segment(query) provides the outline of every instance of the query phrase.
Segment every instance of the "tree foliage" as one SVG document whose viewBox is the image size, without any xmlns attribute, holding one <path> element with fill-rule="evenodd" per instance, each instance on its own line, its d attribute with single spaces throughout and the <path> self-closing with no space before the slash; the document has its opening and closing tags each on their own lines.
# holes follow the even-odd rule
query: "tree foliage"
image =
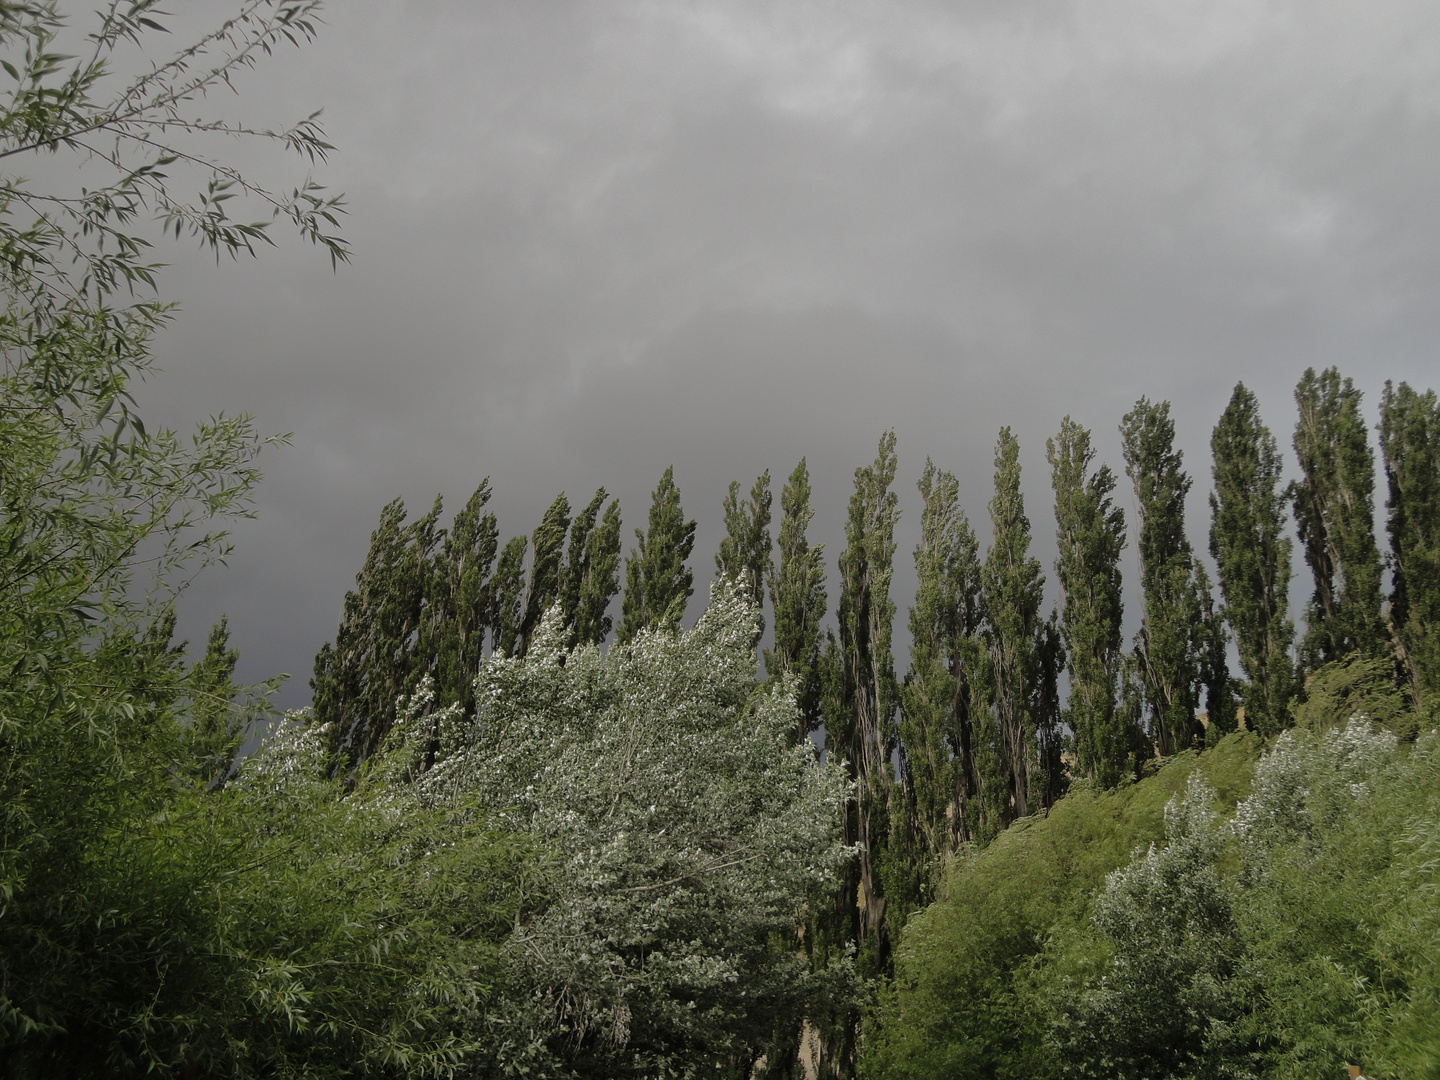
<svg viewBox="0 0 1440 1080">
<path fill-rule="evenodd" d="M 1301 652 L 1302 666 L 1308 671 L 1357 651 L 1373 657 L 1386 641 L 1381 622 L 1381 558 L 1375 541 L 1373 515 L 1374 459 L 1360 407 L 1361 393 L 1332 366 L 1319 374 L 1308 368 L 1294 391 L 1299 413 L 1293 442 L 1302 477 L 1289 488 L 1301 547 L 1315 582 Z"/>
<path fill-rule="evenodd" d="M 1143 598 L 1142 624 L 1135 642 L 1136 666 L 1152 739 L 1163 756 L 1192 745 L 1200 731 L 1196 718 L 1202 638 L 1196 632 L 1203 629 L 1202 598 L 1196 582 L 1193 551 L 1185 531 L 1184 504 L 1192 482 L 1183 469 L 1183 454 L 1174 448 L 1174 426 L 1168 402 L 1153 403 L 1142 397 L 1120 425 L 1126 471 L 1134 486 L 1137 509 L 1138 550 Z"/>
<path fill-rule="evenodd" d="M 771 679 L 788 672 L 796 678 L 799 689 L 800 717 L 796 732 L 797 742 L 820 728 L 820 624 L 826 612 L 825 576 L 822 545 L 810 546 L 806 533 L 815 513 L 810 504 L 810 487 L 807 463 L 802 457 L 781 491 L 782 517 L 778 537 L 779 567 L 772 567 L 768 587 L 774 618 L 774 650 L 765 652 L 765 667 Z"/>
<path fill-rule="evenodd" d="M 558 609 L 546 616 L 526 656 L 492 659 L 481 668 L 478 695 L 483 706 L 473 722 L 453 711 L 441 721 L 441 752 L 428 772 L 418 768 L 427 731 L 410 732 L 391 773 L 411 768 L 413 796 L 438 813 L 472 805 L 555 854 L 539 886 L 545 902 L 510 932 L 505 953 L 513 990 L 485 1021 L 509 1067 L 536 1075 L 744 1075 L 759 1057 L 793 1050 L 803 1017 L 824 1007 L 854 1007 L 858 988 L 845 962 L 812 971 L 800 943 L 802 911 L 828 893 L 854 853 L 841 842 L 839 818 L 850 784 L 839 764 L 820 765 L 812 743 L 793 741 L 796 682 L 789 676 L 757 691 L 752 647 L 756 610 L 731 584 L 718 583 L 710 605 L 690 632 L 646 631 L 604 655 L 589 645 L 568 653 Z"/>
<path fill-rule="evenodd" d="M 976 757 L 977 732 L 986 706 L 987 657 L 982 636 L 981 576 L 977 540 L 960 505 L 958 480 L 928 460 L 918 485 L 923 502 L 920 540 L 914 552 L 918 586 L 908 617 L 911 640 L 909 671 L 898 691 L 901 705 L 899 734 L 907 827 L 915 834 L 911 843 L 926 892 L 932 887 L 944 862 L 975 832 L 979 811 L 980 778 Z"/>
<path fill-rule="evenodd" d="M 1388 616 L 1390 631 L 1415 704 L 1432 713 L 1440 699 L 1440 407 L 1433 389 L 1420 394 L 1403 382 L 1395 389 L 1387 381 L 1381 404 L 1380 441 L 1388 489 L 1387 507 L 1392 585 Z"/>
<path fill-rule="evenodd" d="M 768 468 L 753 484 L 747 502 L 739 502 L 739 481 L 732 481 L 723 506 L 726 535 L 716 556 L 716 568 L 719 575 L 733 578 L 741 582 L 747 596 L 761 613 L 756 645 L 764 632 L 763 605 L 766 581 L 772 572 L 773 560 L 770 527 L 772 498 Z"/>
<path fill-rule="evenodd" d="M 1295 629 L 1287 616 L 1292 543 L 1285 533 L 1285 494 L 1280 482 L 1283 465 L 1275 439 L 1260 419 L 1257 398 L 1239 382 L 1211 437 L 1214 489 L 1210 496 L 1211 520 L 1209 550 L 1216 562 L 1224 603 L 1219 613 L 1230 627 L 1246 679 L 1242 692 L 1247 726 L 1269 737 L 1277 734 L 1288 723 L 1287 712 L 1294 685 L 1294 670 L 1290 650 Z"/>
<path fill-rule="evenodd" d="M 623 642 L 631 641 L 642 630 L 665 626 L 674 629 L 680 625 L 689 598 L 693 592 L 693 573 L 687 564 L 694 547 L 696 522 L 685 520 L 678 487 L 674 484 L 673 467 L 668 466 L 652 495 L 648 531 L 635 530 L 638 548 L 632 548 L 626 562 L 626 583 L 618 639 Z"/>
<path fill-rule="evenodd" d="M 1045 580 L 1040 562 L 1029 554 L 1030 526 L 1020 488 L 1019 443 L 1008 427 L 1001 429 L 995 449 L 994 493 L 990 502 L 992 542 L 981 571 L 981 594 L 986 616 L 985 642 L 989 655 L 991 705 L 987 736 L 991 763 L 985 781 L 985 805 L 991 829 L 1054 803 L 1063 786 L 1056 675 L 1065 658 L 1054 618 L 1046 620 L 1041 613 Z"/>
<path fill-rule="evenodd" d="M 1123 601 L 1119 560 L 1126 541 L 1123 510 L 1111 501 L 1116 479 L 1107 465 L 1094 466 L 1095 455 L 1089 431 L 1065 416 L 1057 439 L 1047 440 L 1047 456 L 1052 470 L 1058 550 L 1056 570 L 1063 596 L 1060 625 L 1069 676 L 1069 703 L 1063 717 L 1074 734 L 1077 771 L 1107 787 L 1118 782 L 1136 750 L 1136 737 L 1118 707 L 1119 682 L 1122 672 L 1122 635 Z"/>
<path fill-rule="evenodd" d="M 859 921 L 855 936 L 877 968 L 883 968 L 886 945 L 884 923 L 886 905 L 881 872 L 895 782 L 890 761 L 895 748 L 896 685 L 891 647 L 895 606 L 890 597 L 895 547 L 894 532 L 899 515 L 897 495 L 891 490 L 897 467 L 894 432 L 881 436 L 874 464 L 856 468 L 846 527 L 846 546 L 839 559 L 841 591 L 838 605 L 840 678 L 838 699 L 827 717 L 827 748 L 844 758 L 857 787 L 857 799 L 848 823 L 847 839 L 858 846 L 857 884 Z"/>
</svg>

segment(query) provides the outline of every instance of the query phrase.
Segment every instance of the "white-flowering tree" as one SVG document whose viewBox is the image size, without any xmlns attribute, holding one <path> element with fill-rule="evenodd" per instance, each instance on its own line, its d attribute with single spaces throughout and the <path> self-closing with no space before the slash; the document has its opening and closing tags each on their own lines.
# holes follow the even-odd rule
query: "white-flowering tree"
<svg viewBox="0 0 1440 1080">
<path fill-rule="evenodd" d="M 604 655 L 593 646 L 567 651 L 559 619 L 547 617 L 524 658 L 491 660 L 479 672 L 476 720 L 409 709 L 377 768 L 429 810 L 470 807 L 543 844 L 552 857 L 541 897 L 509 939 L 512 996 L 487 1020 L 515 1066 L 540 1074 L 748 1076 L 758 1059 L 790 1059 L 805 1015 L 849 1000 L 858 988 L 848 961 L 812 972 L 800 937 L 808 904 L 832 889 L 852 851 L 840 841 L 840 813 L 851 792 L 841 768 L 820 763 L 809 740 L 793 746 L 796 704 L 793 679 L 758 688 L 752 644 L 757 618 L 754 606 L 722 584 L 693 630 L 645 632 Z"/>
</svg>

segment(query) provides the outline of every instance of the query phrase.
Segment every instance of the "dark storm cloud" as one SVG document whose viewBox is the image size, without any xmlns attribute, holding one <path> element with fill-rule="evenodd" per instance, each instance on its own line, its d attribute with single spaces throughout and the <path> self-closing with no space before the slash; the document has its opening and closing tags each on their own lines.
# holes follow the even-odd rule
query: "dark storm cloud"
<svg viewBox="0 0 1440 1080">
<path fill-rule="evenodd" d="M 1191 532 L 1201 542 L 1208 431 L 1238 377 L 1253 386 L 1284 445 L 1291 425 L 1290 390 L 1304 366 L 1337 363 L 1375 399 L 1386 376 L 1433 386 L 1440 242 L 1440 12 L 1432 4 L 1222 3 L 672 3 L 398 3 L 334 6 L 319 44 L 276 60 L 241 84 L 238 107 L 284 120 L 322 104 L 337 154 L 322 178 L 350 194 L 356 263 L 334 275 L 294 242 L 250 265 L 177 267 L 169 282 L 186 311 L 161 345 L 168 374 L 154 384 L 155 407 L 171 420 L 224 408 L 254 411 L 262 429 L 294 431 L 293 446 L 271 455 L 256 521 L 244 524 L 230 569 L 200 579 L 186 608 L 193 638 L 219 610 L 229 610 L 248 673 L 297 672 L 285 701 L 302 702 L 310 655 L 332 628 L 381 504 L 398 494 L 419 511 L 441 490 L 452 508 L 488 473 L 504 531 L 527 532 L 559 489 L 580 500 L 602 482 L 623 501 L 629 535 L 662 468 L 673 461 L 688 511 L 701 519 L 696 576 L 708 579 L 725 485 L 769 467 L 778 480 L 806 453 L 817 483 L 819 537 L 837 555 L 851 473 L 891 425 L 900 433 L 902 504 L 915 519 L 914 479 L 927 455 L 960 474 L 968 512 L 983 536 L 995 431 L 1008 423 L 1020 434 L 1037 549 L 1048 563 L 1051 529 L 1043 443 L 1066 413 L 1095 428 L 1103 453 L 1119 466 L 1115 424 L 1139 394 L 1172 399 L 1196 484 Z"/>
</svg>

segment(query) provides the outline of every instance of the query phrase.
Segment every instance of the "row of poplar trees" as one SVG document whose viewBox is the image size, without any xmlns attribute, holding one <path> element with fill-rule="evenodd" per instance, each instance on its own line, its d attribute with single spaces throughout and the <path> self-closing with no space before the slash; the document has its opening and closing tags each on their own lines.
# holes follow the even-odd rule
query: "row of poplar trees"
<svg viewBox="0 0 1440 1080">
<path fill-rule="evenodd" d="M 1117 476 L 1097 458 L 1090 431 L 1066 417 L 1046 448 L 1054 497 L 1059 605 L 1045 613 L 1045 571 L 1032 553 L 1016 436 L 1002 428 L 996 443 L 986 551 L 960 505 L 958 479 L 927 460 L 918 484 L 922 501 L 908 674 L 898 678 L 892 650 L 897 458 L 894 432 L 883 435 L 875 462 L 857 470 L 838 567 L 838 601 L 828 630 L 825 552 L 806 540 L 813 513 L 807 464 L 802 458 L 781 489 L 778 535 L 772 538 L 772 489 L 768 470 L 748 491 L 733 483 L 724 504 L 726 532 L 715 566 L 772 615 L 774 644 L 762 654 L 767 680 L 791 675 L 800 689 L 795 740 L 817 738 L 850 769 L 858 793 L 846 809 L 846 836 L 861 852 L 834 910 L 815 916 L 808 947 L 824 952 L 855 947 L 868 971 L 887 970 L 891 943 L 907 915 L 926 903 L 943 862 L 964 844 L 985 842 L 1012 821 L 1051 806 L 1074 777 L 1107 787 L 1139 773 L 1147 761 L 1216 740 L 1240 724 L 1267 737 L 1287 727 L 1310 674 L 1326 663 L 1356 656 L 1385 662 L 1419 707 L 1440 704 L 1440 413 L 1434 393 L 1387 385 L 1380 404 L 1379 445 L 1387 491 L 1389 554 L 1382 558 L 1373 526 L 1376 465 L 1357 389 L 1334 369 L 1306 372 L 1296 388 L 1296 481 L 1283 482 L 1283 458 L 1250 390 L 1240 384 L 1213 430 L 1209 544 L 1217 583 L 1188 540 L 1184 508 L 1192 483 L 1176 444 L 1170 405 L 1141 398 L 1120 424 L 1124 471 L 1135 492 L 1133 531 L 1116 499 Z M 603 488 L 578 512 L 559 495 L 532 534 L 500 544 L 487 481 L 443 530 L 440 503 L 411 523 L 400 500 L 385 507 L 335 638 L 317 655 L 312 683 L 317 720 L 331 724 L 340 761 L 357 764 L 379 745 L 395 716 L 395 702 L 431 678 L 437 703 L 474 708 L 471 684 L 484 654 L 523 655 L 542 615 L 556 605 L 575 645 L 630 640 L 643 628 L 678 627 L 693 589 L 694 520 L 686 520 L 671 469 L 666 469 L 625 563 L 620 624 L 608 613 L 621 588 L 621 511 Z M 1288 514 L 1315 584 L 1299 642 L 1287 606 L 1293 561 Z M 1123 640 L 1122 552 L 1132 536 L 1137 546 L 1142 613 L 1131 648 Z M 1060 671 L 1068 673 L 1068 696 L 1060 701 Z M 1232 642 L 1242 671 L 1228 670 Z"/>
</svg>

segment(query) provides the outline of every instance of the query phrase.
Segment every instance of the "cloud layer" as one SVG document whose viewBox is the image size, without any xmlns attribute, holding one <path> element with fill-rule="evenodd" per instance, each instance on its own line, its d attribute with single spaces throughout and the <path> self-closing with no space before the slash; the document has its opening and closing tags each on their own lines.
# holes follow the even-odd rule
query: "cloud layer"
<svg viewBox="0 0 1440 1080">
<path fill-rule="evenodd" d="M 1067 413 L 1095 429 L 1103 453 L 1118 467 L 1117 421 L 1140 394 L 1173 400 L 1196 486 L 1191 535 L 1203 547 L 1209 430 L 1238 378 L 1254 388 L 1284 445 L 1293 421 L 1289 393 L 1304 366 L 1337 364 L 1375 399 L 1385 377 L 1433 386 L 1440 271 L 1440 9 L 1425 3 L 1076 2 L 564 2 L 525 4 L 403 0 L 333 9 L 317 45 L 277 59 L 241 83 L 238 108 L 283 121 L 321 106 L 337 153 L 321 177 L 350 195 L 355 264 L 332 276 L 317 255 L 291 243 L 251 264 L 205 266 L 177 251 L 168 286 L 186 310 L 161 345 L 167 374 L 153 385 L 153 407 L 173 422 L 220 409 L 250 409 L 263 429 L 295 432 L 292 446 L 271 456 L 257 520 L 242 527 L 232 567 L 199 580 L 185 609 L 192 639 L 222 610 L 230 612 L 246 674 L 297 673 L 283 700 L 301 703 L 311 655 L 333 628 L 381 505 L 398 494 L 419 510 L 440 490 L 453 508 L 489 474 L 503 531 L 528 532 L 558 490 L 581 499 L 603 482 L 640 525 L 655 479 L 673 461 L 688 511 L 701 520 L 697 576 L 708 577 L 725 485 L 768 468 L 779 477 L 807 454 L 818 491 L 817 535 L 837 555 L 850 476 L 888 426 L 900 433 L 902 507 L 918 517 L 913 485 L 927 454 L 960 476 L 968 510 L 983 536 L 995 432 L 1006 423 L 1020 434 L 1038 553 L 1053 550 L 1043 443 Z"/>
</svg>

